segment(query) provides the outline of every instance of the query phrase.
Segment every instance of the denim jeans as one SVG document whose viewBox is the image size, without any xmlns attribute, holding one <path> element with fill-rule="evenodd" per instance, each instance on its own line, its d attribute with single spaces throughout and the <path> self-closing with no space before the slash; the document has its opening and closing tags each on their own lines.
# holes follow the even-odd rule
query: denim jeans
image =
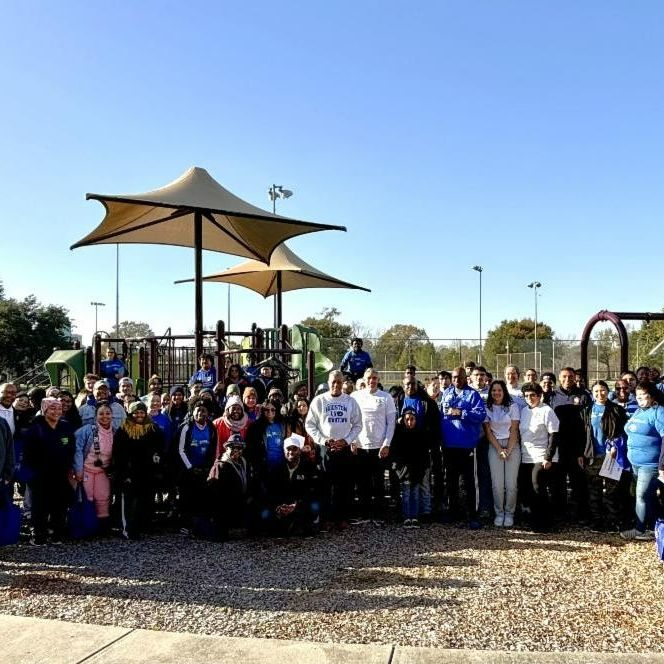
<svg viewBox="0 0 664 664">
<path fill-rule="evenodd" d="M 638 465 L 632 463 L 633 474 L 636 484 L 635 498 L 636 498 L 635 510 L 636 514 L 636 530 L 643 531 L 653 526 L 653 519 L 655 504 L 655 497 L 657 486 L 658 470 L 656 466 Z"/>
<path fill-rule="evenodd" d="M 520 449 L 518 444 L 513 450 L 507 460 L 502 460 L 492 444 L 488 452 L 488 460 L 491 473 L 491 481 L 493 493 L 494 509 L 496 516 L 500 517 L 506 514 L 513 516 L 515 511 L 517 499 L 517 483 L 521 458 Z M 507 447 L 508 439 L 501 440 L 497 440 L 503 448 Z"/>
<path fill-rule="evenodd" d="M 431 513 L 431 493 L 430 470 L 426 469 L 422 481 L 417 485 L 419 488 L 419 509 L 420 513 L 430 515 Z M 417 516 L 410 518 L 416 518 Z"/>
<path fill-rule="evenodd" d="M 409 519 L 418 518 L 419 510 L 419 499 L 421 488 L 421 483 L 412 483 L 409 481 L 403 481 L 401 484 L 402 508 L 404 518 Z"/>
</svg>

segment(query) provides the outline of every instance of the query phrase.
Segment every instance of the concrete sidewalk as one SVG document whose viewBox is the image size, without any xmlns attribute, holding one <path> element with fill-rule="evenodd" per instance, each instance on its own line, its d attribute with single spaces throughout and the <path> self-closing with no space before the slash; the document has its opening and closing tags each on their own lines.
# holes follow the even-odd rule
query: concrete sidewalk
<svg viewBox="0 0 664 664">
<path fill-rule="evenodd" d="M 204 664 L 232 662 L 236 664 L 483 664 L 524 664 L 529 661 L 538 664 L 664 664 L 664 654 L 631 654 L 500 652 L 418 648 L 384 645 L 357 645 L 206 636 L 180 633 L 150 631 L 72 623 L 53 620 L 0 615 L 2 664 L 102 664 L 167 664 L 185 662 Z"/>
</svg>

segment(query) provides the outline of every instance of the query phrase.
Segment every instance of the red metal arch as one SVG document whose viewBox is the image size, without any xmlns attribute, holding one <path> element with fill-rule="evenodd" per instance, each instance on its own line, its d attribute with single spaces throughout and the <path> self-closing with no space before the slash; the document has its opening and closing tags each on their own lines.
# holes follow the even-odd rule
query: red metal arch
<svg viewBox="0 0 664 664">
<path fill-rule="evenodd" d="M 620 344 L 620 370 L 622 374 L 629 369 L 629 361 L 628 357 L 629 347 L 629 342 L 627 332 L 622 320 L 639 320 L 643 321 L 658 320 L 664 320 L 664 313 L 651 313 L 639 312 L 635 313 L 625 312 L 614 312 L 606 310 L 601 310 L 589 319 L 584 328 L 581 339 L 581 371 L 587 382 L 588 356 L 588 347 L 591 333 L 595 325 L 599 322 L 603 322 L 607 321 L 612 323 L 618 332 Z"/>
</svg>

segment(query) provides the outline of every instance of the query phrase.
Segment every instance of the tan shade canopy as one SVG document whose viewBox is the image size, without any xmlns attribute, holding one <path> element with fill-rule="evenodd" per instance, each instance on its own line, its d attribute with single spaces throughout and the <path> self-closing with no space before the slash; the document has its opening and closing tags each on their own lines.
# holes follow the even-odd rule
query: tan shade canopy
<svg viewBox="0 0 664 664">
<path fill-rule="evenodd" d="M 141 194 L 127 195 L 87 194 L 86 198 L 100 201 L 106 207 L 106 215 L 100 225 L 84 238 L 72 245 L 71 249 L 94 244 L 122 244 L 127 243 L 156 244 L 195 247 L 195 213 L 202 215 L 202 249 L 252 258 L 267 262 L 276 246 L 291 237 L 322 230 L 347 230 L 343 227 L 296 220 L 276 215 L 250 204 L 236 196 L 219 184 L 204 168 L 192 167 L 179 178 L 164 187 Z"/>
<path fill-rule="evenodd" d="M 260 294 L 265 298 L 282 292 L 310 288 L 342 288 L 363 290 L 370 293 L 369 289 L 339 280 L 320 271 L 305 262 L 286 246 L 282 244 L 275 249 L 268 265 L 253 259 L 219 273 L 203 277 L 203 281 L 210 282 L 220 282 L 238 285 L 252 290 Z M 192 279 L 178 280 L 174 283 L 183 283 L 195 281 Z M 278 273 L 281 273 L 281 289 L 278 289 Z"/>
</svg>

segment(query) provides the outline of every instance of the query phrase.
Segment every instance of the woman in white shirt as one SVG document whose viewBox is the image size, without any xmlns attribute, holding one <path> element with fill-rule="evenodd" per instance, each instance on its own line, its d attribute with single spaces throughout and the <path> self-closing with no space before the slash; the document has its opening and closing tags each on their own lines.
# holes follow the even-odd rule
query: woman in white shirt
<svg viewBox="0 0 664 664">
<path fill-rule="evenodd" d="M 542 401 L 542 387 L 536 383 L 527 383 L 521 388 L 527 407 L 522 410 L 519 428 L 521 437 L 521 445 L 522 461 L 520 471 L 520 485 L 524 491 L 523 501 L 531 508 L 533 529 L 537 531 L 547 531 L 551 525 L 551 506 L 548 494 L 548 488 L 553 482 L 553 465 L 558 459 L 556 434 L 559 428 L 559 419 L 551 408 Z"/>
<path fill-rule="evenodd" d="M 486 407 L 487 416 L 483 426 L 489 445 L 489 464 L 491 475 L 495 516 L 494 525 L 500 527 L 512 527 L 514 523 L 514 515 L 517 499 L 517 483 L 521 457 L 518 441 L 518 435 L 520 416 L 520 408 L 512 399 L 508 392 L 505 382 L 501 380 L 494 380 L 490 386 Z"/>
</svg>

